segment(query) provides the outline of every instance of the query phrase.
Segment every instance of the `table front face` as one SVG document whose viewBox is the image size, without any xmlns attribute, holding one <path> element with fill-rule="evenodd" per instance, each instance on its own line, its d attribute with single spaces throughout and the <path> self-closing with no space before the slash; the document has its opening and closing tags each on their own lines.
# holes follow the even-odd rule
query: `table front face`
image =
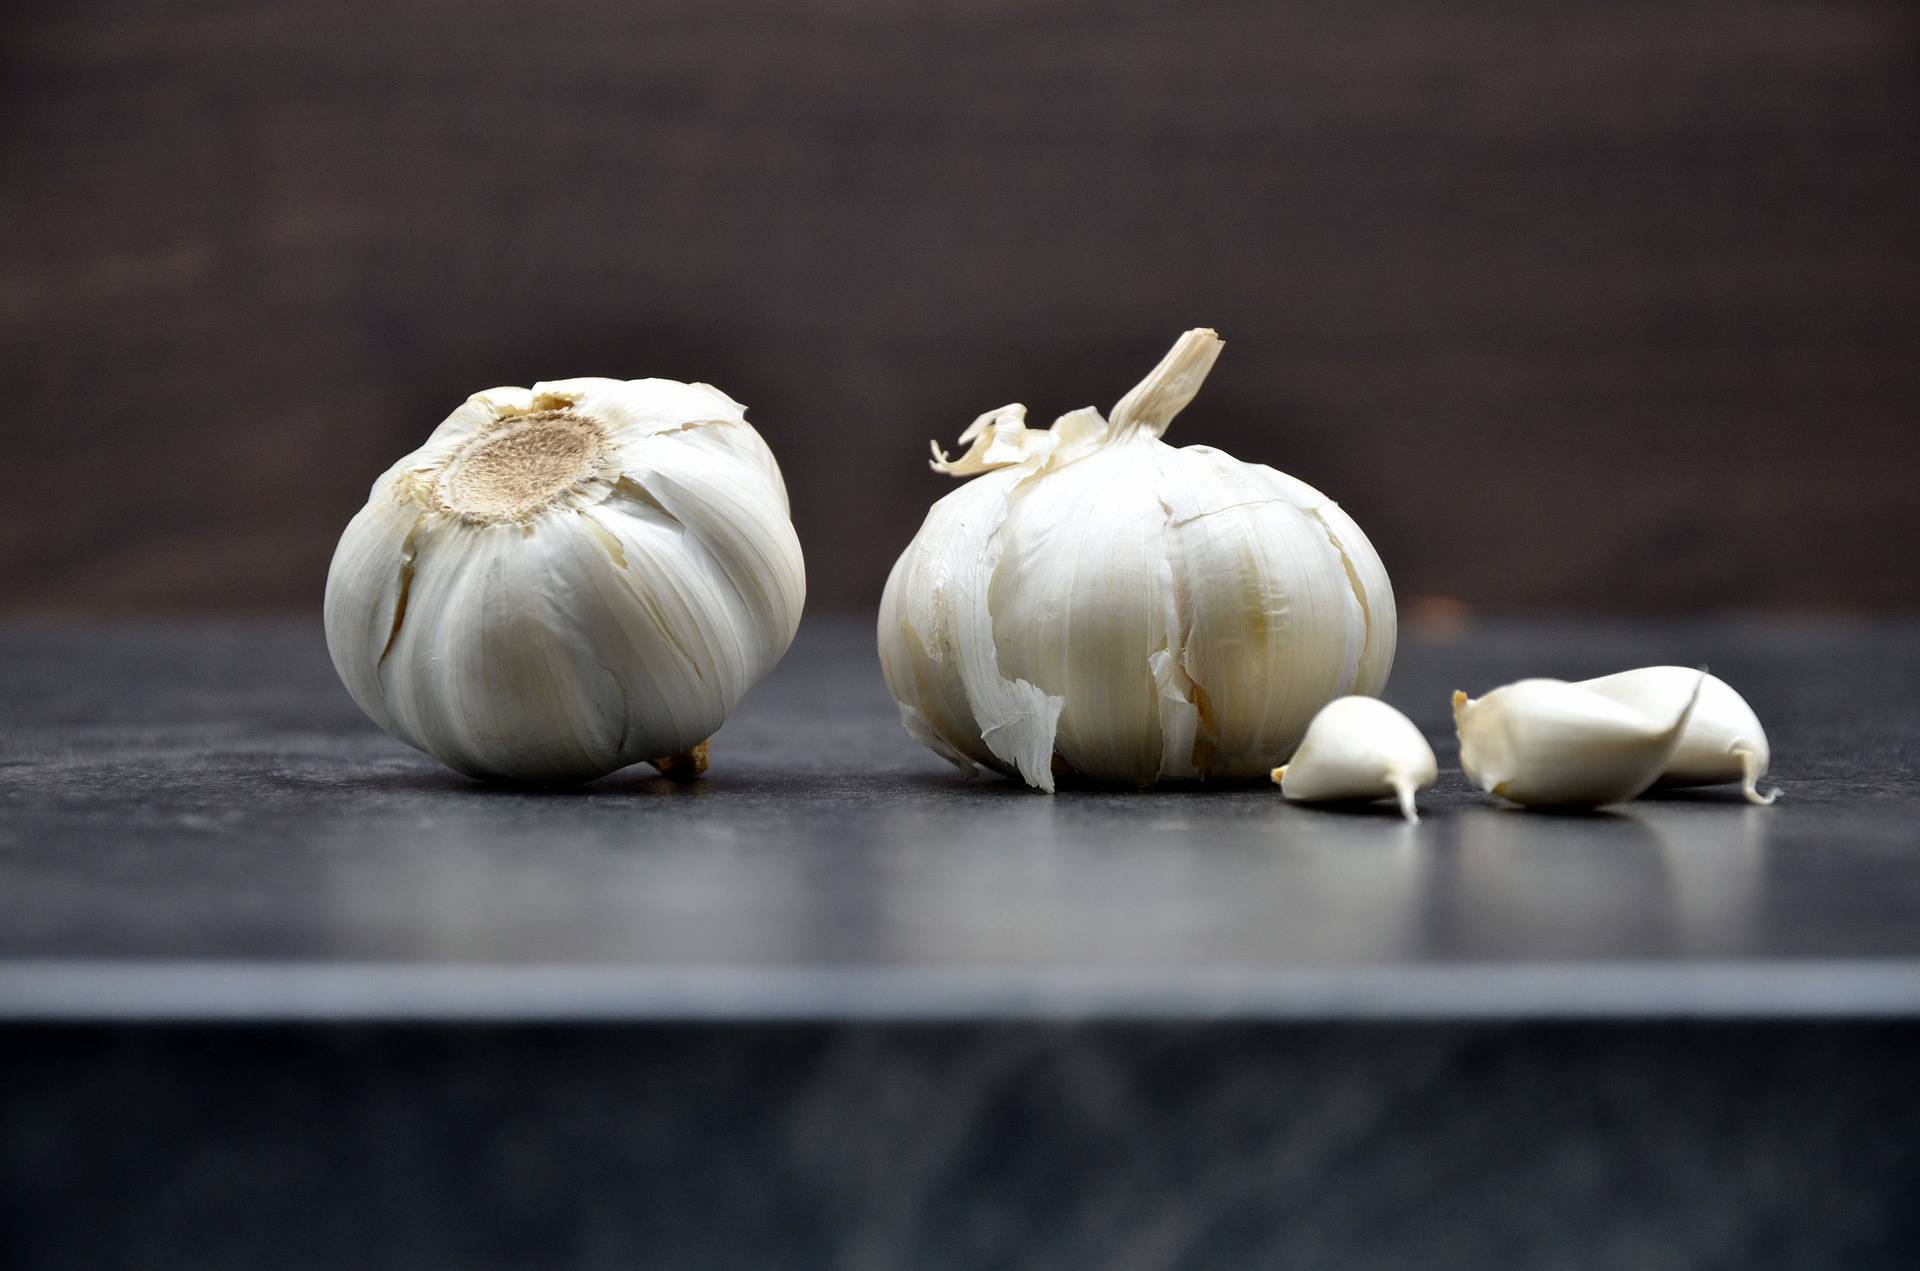
<svg viewBox="0 0 1920 1271">
<path fill-rule="evenodd" d="M 968 781 L 903 737 L 878 673 L 866 621 L 811 617 L 791 655 L 716 737 L 708 778 L 677 786 L 640 767 L 571 793 L 478 786 L 384 736 L 362 718 L 332 677 L 315 623 L 16 629 L 0 637 L 0 948 L 12 970 L 59 964 L 548 969 L 644 976 L 766 976 L 765 991 L 913 994 L 939 982 L 1019 988 L 1152 985 L 1169 1001 L 1231 983 L 1251 992 L 1324 973 L 1420 974 L 1551 968 L 1557 977 L 1632 965 L 1654 987 L 1662 968 L 1858 967 L 1920 979 L 1920 726 L 1920 630 L 1911 625 L 1497 623 L 1442 641 L 1406 641 L 1387 695 L 1429 733 L 1443 768 L 1416 827 L 1382 808 L 1339 812 L 1286 805 L 1271 786 L 1040 795 L 994 776 Z M 1669 794 L 1590 816 L 1552 816 L 1497 807 L 1459 775 L 1446 696 L 1530 674 L 1578 676 L 1654 662 L 1706 664 L 1747 693 L 1773 737 L 1780 804 L 1752 808 L 1733 789 Z"/>
</svg>

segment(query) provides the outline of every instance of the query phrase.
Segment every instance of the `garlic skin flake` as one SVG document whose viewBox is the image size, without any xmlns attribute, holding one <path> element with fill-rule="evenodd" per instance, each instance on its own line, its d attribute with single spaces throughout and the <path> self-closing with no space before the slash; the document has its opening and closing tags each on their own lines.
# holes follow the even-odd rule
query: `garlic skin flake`
<svg viewBox="0 0 1920 1271">
<path fill-rule="evenodd" d="M 1463 769 L 1470 780 L 1495 796 L 1528 806 L 1598 806 L 1630 800 L 1653 785 L 1677 750 L 1704 683 L 1704 672 L 1691 671 L 1692 682 L 1653 711 L 1618 701 L 1581 685 L 1553 679 L 1527 679 L 1498 688 L 1475 700 L 1458 691 L 1452 698 Z"/>
<path fill-rule="evenodd" d="M 1362 531 L 1335 503 L 1297 479 L 1201 445 L 1177 449 L 1160 440 L 1173 418 L 1194 397 L 1222 347 L 1212 330 L 1187 331 L 1160 364 L 1105 417 L 1092 407 L 1070 412 L 1045 430 L 1028 428 L 1019 403 L 985 413 L 961 436 L 969 449 L 956 460 L 934 448 L 934 470 L 973 479 L 936 502 L 888 578 L 878 622 L 879 657 L 907 733 L 965 770 L 979 764 L 1051 792 L 1057 773 L 1137 787 L 1165 780 L 1259 778 L 1293 751 L 1317 710 L 1338 696 L 1378 693 L 1390 670 L 1398 626 L 1385 570 Z"/>
<path fill-rule="evenodd" d="M 777 463 L 738 403 L 705 384 L 582 378 L 477 393 L 373 484 L 368 502 L 343 532 L 328 577 L 324 623 L 333 664 L 356 702 L 385 731 L 470 776 L 544 782 L 583 782 L 646 759 L 674 775 L 693 776 L 705 767 L 704 745 L 746 691 L 780 659 L 796 631 L 805 595 L 803 562 Z"/>
<path fill-rule="evenodd" d="M 1757 805 L 1771 805 L 1781 792 L 1777 787 L 1762 795 L 1756 786 L 1770 766 L 1770 746 L 1759 720 L 1743 697 L 1718 677 L 1708 674 L 1700 685 L 1700 695 L 1677 748 L 1655 784 L 1662 786 L 1681 787 L 1741 783 L 1746 800 Z M 1684 667 L 1655 665 L 1579 682 L 1581 686 L 1627 705 L 1654 712 L 1687 693 L 1699 671 Z"/>
<path fill-rule="evenodd" d="M 1415 793 L 1432 787 L 1439 775 L 1435 755 L 1422 733 L 1403 713 L 1375 697 L 1349 696 L 1332 701 L 1314 717 L 1301 744 L 1288 764 L 1272 770 L 1271 776 L 1288 800 L 1312 802 L 1396 798 L 1407 822 L 1418 823 Z"/>
</svg>

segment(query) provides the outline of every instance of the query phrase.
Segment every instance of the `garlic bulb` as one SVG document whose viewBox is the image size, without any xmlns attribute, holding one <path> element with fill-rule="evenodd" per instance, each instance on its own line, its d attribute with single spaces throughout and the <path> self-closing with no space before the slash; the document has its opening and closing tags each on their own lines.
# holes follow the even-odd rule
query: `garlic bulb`
<svg viewBox="0 0 1920 1271">
<path fill-rule="evenodd" d="M 1288 764 L 1273 770 L 1271 776 L 1287 799 L 1312 802 L 1397 798 L 1405 819 L 1416 824 L 1419 819 L 1414 798 L 1416 792 L 1431 788 L 1437 779 L 1437 764 L 1433 751 L 1418 728 L 1401 712 L 1377 698 L 1350 696 L 1331 702 L 1312 719 L 1303 741 Z"/>
<path fill-rule="evenodd" d="M 961 437 L 971 447 L 956 461 L 934 448 L 936 471 L 974 479 L 938 501 L 888 577 L 878 625 L 880 659 L 907 733 L 964 769 L 984 765 L 1051 792 L 1057 773 L 1138 786 L 1162 780 L 1259 777 L 1292 752 L 1319 707 L 1344 694 L 1374 694 L 1385 684 L 1396 641 L 1395 609 L 1386 573 L 1362 531 L 1334 502 L 1292 477 L 1203 446 L 1175 448 L 1160 440 L 1172 418 L 1193 398 L 1222 347 L 1212 330 L 1186 332 L 1163 361 L 1104 418 L 1090 407 L 1062 416 L 1047 430 L 1029 429 L 1018 403 L 981 415 Z"/>
<path fill-rule="evenodd" d="M 1770 750 L 1766 734 L 1748 703 L 1724 681 L 1709 673 L 1701 684 L 1699 697 L 1679 744 L 1656 783 L 1665 786 L 1697 786 L 1739 782 L 1749 803 L 1770 805 L 1781 792 L 1776 788 L 1763 795 L 1756 788 L 1770 765 Z M 1654 712 L 1686 693 L 1699 672 L 1685 667 L 1659 666 L 1632 670 L 1580 682 L 1581 686 L 1628 705 Z"/>
<path fill-rule="evenodd" d="M 582 378 L 477 393 L 379 479 L 338 543 L 327 583 L 324 626 L 335 667 L 355 701 L 384 730 L 469 776 L 582 782 L 649 758 L 665 772 L 688 775 L 704 768 L 704 744 L 747 690 L 776 663 L 794 637 L 804 598 L 803 564 L 778 466 L 738 403 L 705 384 Z"/>
<path fill-rule="evenodd" d="M 1525 805 L 1598 806 L 1632 799 L 1653 784 L 1678 748 L 1705 677 L 1695 670 L 1685 692 L 1661 702 L 1657 711 L 1626 704 L 1580 685 L 1552 679 L 1527 679 L 1498 688 L 1475 700 L 1458 691 L 1452 698 L 1464 772 L 1481 788 L 1501 798 Z"/>
</svg>

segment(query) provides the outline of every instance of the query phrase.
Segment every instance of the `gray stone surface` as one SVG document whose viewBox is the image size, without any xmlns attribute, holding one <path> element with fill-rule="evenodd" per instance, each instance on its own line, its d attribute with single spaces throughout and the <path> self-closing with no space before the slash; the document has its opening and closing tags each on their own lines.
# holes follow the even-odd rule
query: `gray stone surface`
<svg viewBox="0 0 1920 1271">
<path fill-rule="evenodd" d="M 813 615 L 788 658 L 717 736 L 709 778 L 677 787 L 640 768 L 568 793 L 491 788 L 460 777 L 376 731 L 333 679 L 315 622 L 12 627 L 0 639 L 0 1013 L 21 1017 L 613 1018 L 1252 1017 L 1914 1013 L 1920 1009 L 1920 624 L 1824 621 L 1485 623 L 1454 639 L 1405 641 L 1388 695 L 1430 733 L 1444 769 L 1418 828 L 1382 809 L 1332 812 L 1286 805 L 1271 786 L 1039 795 L 994 776 L 968 781 L 903 737 L 878 674 L 866 620 Z M 1709 665 L 1746 693 L 1771 731 L 1784 798 L 1773 808 L 1747 807 L 1731 789 L 1653 797 L 1600 816 L 1551 816 L 1496 807 L 1458 774 L 1446 697 L 1527 674 L 1587 675 L 1652 661 Z"/>
<path fill-rule="evenodd" d="M 1910 1024 L 1651 1025 L 1616 1022 L 1573 1025 L 1040 1024 L 494 1027 L 0 1029 L 0 1262 L 13 1270 L 126 1267 L 215 1269 L 636 1268 L 1211 1271 L 1242 1268 L 1825 1271 L 1909 1271 L 1920 1239 L 1919 1029 Z"/>
<path fill-rule="evenodd" d="M 899 735 L 861 622 L 812 617 L 793 653 L 717 738 L 712 776 L 687 788 L 636 771 L 566 794 L 480 787 L 378 734 L 338 689 L 312 623 L 16 628 L 0 633 L 0 1266 L 53 1268 L 989 1268 L 1904 1268 L 1920 1258 L 1920 850 L 1915 840 L 1920 625 L 1493 623 L 1454 640 L 1409 641 L 1389 693 L 1435 738 L 1445 772 L 1417 829 L 1384 812 L 1288 807 L 1270 787 L 1036 795 L 996 778 L 967 782 Z M 1595 817 L 1500 811 L 1453 771 L 1445 694 L 1529 673 L 1588 674 L 1652 661 L 1706 662 L 1746 692 L 1774 734 L 1782 803 L 1757 810 L 1727 791 L 1668 796 Z"/>
</svg>

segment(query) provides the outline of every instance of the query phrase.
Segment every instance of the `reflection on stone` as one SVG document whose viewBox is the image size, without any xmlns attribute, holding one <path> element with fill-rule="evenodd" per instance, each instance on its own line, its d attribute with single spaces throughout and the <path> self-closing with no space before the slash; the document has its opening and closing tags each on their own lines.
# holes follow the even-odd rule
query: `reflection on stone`
<svg viewBox="0 0 1920 1271">
<path fill-rule="evenodd" d="M 1470 957 L 1583 957 L 1634 949 L 1637 955 L 1738 956 L 1745 952 L 1756 926 L 1765 879 L 1766 839 L 1772 809 L 1735 804 L 1637 802 L 1627 809 L 1547 819 L 1509 809 L 1466 809 L 1458 816 L 1458 878 L 1439 886 L 1454 898 L 1442 939 Z"/>
<path fill-rule="evenodd" d="M 1458 814 L 1457 876 L 1439 881 L 1445 929 L 1438 939 L 1468 958 L 1542 957 L 1566 958 L 1596 955 L 1627 947 L 1665 950 L 1675 939 L 1669 881 L 1659 838 L 1634 811 L 1552 815 L 1507 808 L 1468 808 Z"/>
<path fill-rule="evenodd" d="M 1701 956 L 1736 956 L 1746 951 L 1758 925 L 1760 902 L 1764 892 L 1769 826 L 1778 814 L 1771 808 L 1730 801 L 1726 803 L 1654 803 L 1643 808 L 1645 822 L 1654 832 L 1670 885 L 1669 897 L 1683 953 Z"/>
<path fill-rule="evenodd" d="M 1263 789 L 1248 795 L 1077 795 L 996 805 L 990 820 L 969 809 L 898 809 L 881 835 L 891 846 L 874 877 L 889 883 L 874 899 L 893 924 L 893 954 L 919 960 L 991 965 L 1030 962 L 1064 965 L 1231 965 L 1272 959 L 1308 963 L 1383 961 L 1411 955 L 1417 946 L 1420 897 L 1430 854 L 1412 827 L 1388 809 L 1381 815 L 1329 813 L 1289 807 Z"/>
<path fill-rule="evenodd" d="M 813 941 L 808 928 L 824 916 L 794 899 L 808 893 L 808 853 L 785 846 L 771 817 L 755 831 L 751 823 L 667 813 L 698 797 L 689 787 L 654 778 L 609 796 L 508 794 L 478 801 L 460 794 L 418 802 L 404 819 L 352 815 L 306 827 L 314 850 L 304 858 L 313 897 L 302 942 L 361 951 L 366 958 L 491 963 L 599 961 L 654 957 L 685 964 L 779 962 Z"/>
</svg>

